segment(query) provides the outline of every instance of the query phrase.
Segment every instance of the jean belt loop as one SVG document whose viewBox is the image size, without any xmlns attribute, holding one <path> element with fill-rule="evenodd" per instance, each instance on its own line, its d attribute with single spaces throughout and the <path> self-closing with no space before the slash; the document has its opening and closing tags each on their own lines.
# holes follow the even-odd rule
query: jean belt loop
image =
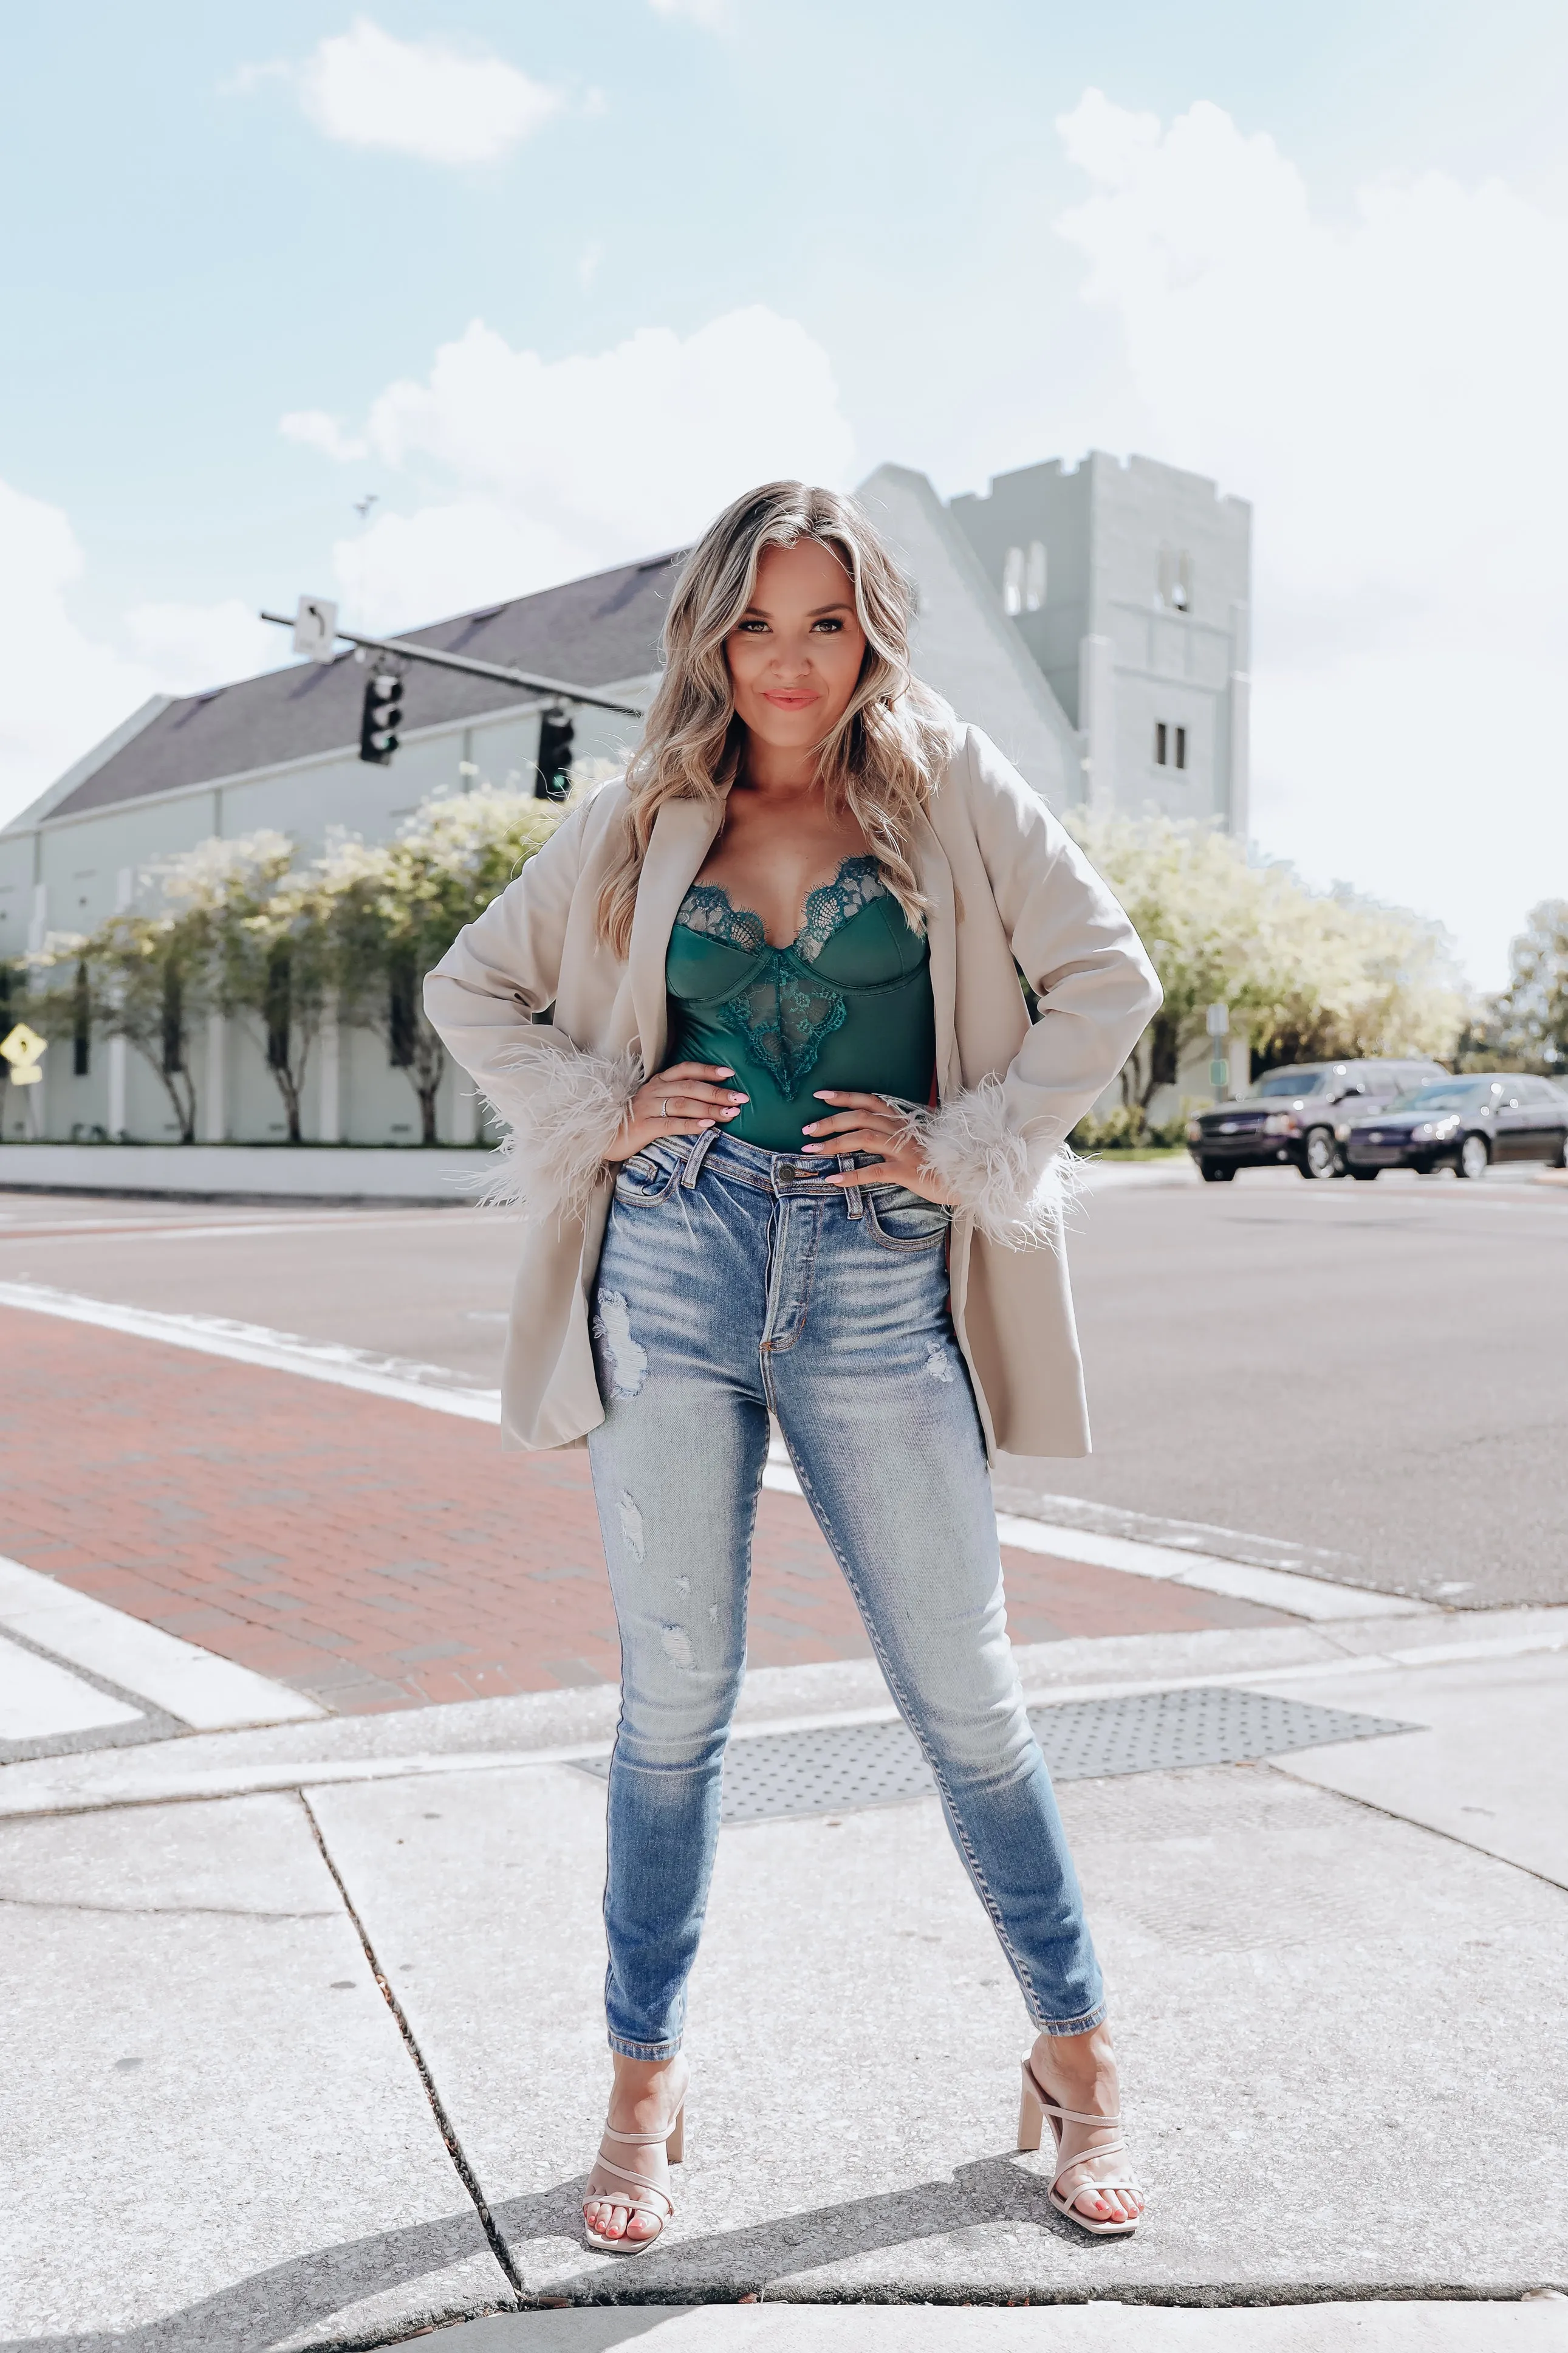
<svg viewBox="0 0 1568 2353">
<path fill-rule="evenodd" d="M 702 1132 L 695 1140 L 690 1149 L 679 1182 L 682 1188 L 689 1190 L 695 1188 L 707 1155 L 716 1140 L 720 1131 L 716 1128 L 710 1128 Z"/>
<path fill-rule="evenodd" d="M 863 1216 L 865 1204 L 863 1192 L 858 1185 L 845 1188 L 845 1196 L 850 1218 L 858 1219 Z M 853 1155 L 839 1155 L 839 1166 L 842 1173 L 851 1173 L 855 1168 L 856 1163 Z"/>
</svg>

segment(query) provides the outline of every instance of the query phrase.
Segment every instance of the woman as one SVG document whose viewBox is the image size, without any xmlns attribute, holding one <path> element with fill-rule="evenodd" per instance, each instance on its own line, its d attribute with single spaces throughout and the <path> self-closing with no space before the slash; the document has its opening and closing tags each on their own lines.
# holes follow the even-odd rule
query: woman
<svg viewBox="0 0 1568 2353">
<path fill-rule="evenodd" d="M 1160 1000 L 1157 984 L 1127 919 L 1047 811 L 981 733 L 962 727 L 909 670 L 910 590 L 859 510 L 834 493 L 781 481 L 742 497 L 704 533 L 671 597 L 663 675 L 627 776 L 581 804 L 426 980 L 429 1017 L 510 1128 L 510 1187 L 528 1216 L 505 1377 L 506 1428 L 526 1448 L 587 1440 L 623 1649 L 623 1707 L 609 1778 L 606 2003 L 615 2084 L 584 2211 L 591 2245 L 632 2253 L 651 2245 L 672 2211 L 666 2167 L 682 2155 L 683 2016 L 717 1839 L 722 1751 L 742 1672 L 751 1528 L 774 1414 L 809 1502 L 845 1572 L 893 1696 L 931 1763 L 951 1832 L 1020 1986 L 1037 2037 L 1024 2067 L 1021 2147 L 1050 2119 L 1058 2156 L 1051 2202 L 1087 2232 L 1127 2233 L 1143 2203 L 1125 2168 L 1101 1982 L 1047 1772 L 1027 1721 L 1007 1639 L 987 1460 L 994 1452 L 1083 1454 L 1089 1440 L 1058 1217 L 1063 1139 L 1116 1071 Z"/>
</svg>

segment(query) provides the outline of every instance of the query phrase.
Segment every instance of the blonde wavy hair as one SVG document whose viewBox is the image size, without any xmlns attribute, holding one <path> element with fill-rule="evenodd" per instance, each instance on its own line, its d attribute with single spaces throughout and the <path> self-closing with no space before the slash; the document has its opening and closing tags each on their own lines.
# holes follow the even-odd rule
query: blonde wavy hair
<svg viewBox="0 0 1568 2353">
<path fill-rule="evenodd" d="M 819 774 L 831 807 L 849 814 L 863 832 L 889 887 L 915 930 L 922 929 L 927 908 L 910 858 L 912 827 L 951 756 L 955 733 L 951 711 L 910 671 L 908 639 L 914 607 L 912 589 L 865 514 L 851 500 L 831 491 L 785 480 L 763 485 L 735 500 L 708 528 L 683 566 L 662 632 L 664 672 L 627 773 L 621 851 L 599 895 L 596 926 L 602 941 L 623 958 L 628 951 L 638 882 L 658 813 L 670 800 L 724 801 L 739 768 L 746 730 L 735 712 L 724 642 L 752 601 L 763 551 L 813 539 L 836 555 L 847 573 L 868 647 L 856 689 L 842 717 L 818 750 Z"/>
</svg>

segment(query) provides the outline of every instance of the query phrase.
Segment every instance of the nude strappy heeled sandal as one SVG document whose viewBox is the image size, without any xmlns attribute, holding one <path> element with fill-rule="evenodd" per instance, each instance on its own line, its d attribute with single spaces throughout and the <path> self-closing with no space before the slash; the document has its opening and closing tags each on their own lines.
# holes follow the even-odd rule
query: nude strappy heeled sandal
<svg viewBox="0 0 1568 2353">
<path fill-rule="evenodd" d="M 1140 2218 L 1098 2221 L 1078 2211 L 1074 2200 L 1088 2190 L 1128 2190 L 1142 2196 L 1141 2187 L 1131 2175 L 1101 2179 L 1088 2175 L 1064 2192 L 1061 2186 L 1065 2179 L 1090 2159 L 1127 2150 L 1120 2133 L 1116 2137 L 1060 2165 L 1047 2190 L 1051 2207 L 1087 2232 L 1096 2235 L 1130 2235 L 1137 2227 Z M 1066 2110 L 1040 2084 L 1033 2071 L 1029 2053 L 1021 2062 L 1023 2082 L 1017 2138 L 1019 2151 L 1037 2151 L 1041 2144 L 1043 2123 L 1048 2119 L 1058 2154 L 1062 2144 L 1064 2124 L 1068 2121 L 1087 2126 L 1120 2126 L 1120 2114 L 1109 2116 Z"/>
<path fill-rule="evenodd" d="M 589 2245 L 599 2252 L 627 2255 L 644 2253 L 658 2243 L 666 2222 L 674 2218 L 674 2202 L 658 2183 L 604 2157 L 602 2147 L 592 2169 L 584 2202 L 591 2199 L 628 2208 L 629 2211 L 651 2215 L 659 2227 L 646 2239 L 607 2238 L 584 2222 L 584 2234 Z M 666 2133 L 625 2133 L 605 2126 L 602 2138 L 632 2147 L 664 2146 L 668 2165 L 683 2162 L 685 2110 L 684 2098 Z M 626 2195 L 618 2189 L 595 2188 L 600 2173 L 606 2173 L 633 2187 L 634 2194 Z"/>
</svg>

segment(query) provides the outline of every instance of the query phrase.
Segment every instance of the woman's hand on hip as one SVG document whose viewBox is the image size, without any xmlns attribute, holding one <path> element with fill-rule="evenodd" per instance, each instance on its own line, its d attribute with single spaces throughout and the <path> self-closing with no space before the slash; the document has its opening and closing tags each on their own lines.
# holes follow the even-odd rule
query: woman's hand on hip
<svg viewBox="0 0 1568 2353">
<path fill-rule="evenodd" d="M 825 1182 L 845 1189 L 869 1182 L 896 1184 L 924 1198 L 951 1207 L 959 1206 L 956 1198 L 922 1168 L 919 1137 L 912 1134 L 904 1114 L 879 1094 L 834 1090 L 819 1090 L 816 1099 L 835 1107 L 833 1113 L 805 1126 L 805 1153 L 818 1155 L 876 1154 L 881 1166 L 827 1176 Z"/>
<path fill-rule="evenodd" d="M 695 1134 L 733 1119 L 749 1097 L 721 1083 L 734 1075 L 729 1067 L 683 1062 L 665 1070 L 647 1081 L 632 1099 L 616 1143 L 605 1158 L 616 1166 L 663 1136 Z"/>
</svg>

